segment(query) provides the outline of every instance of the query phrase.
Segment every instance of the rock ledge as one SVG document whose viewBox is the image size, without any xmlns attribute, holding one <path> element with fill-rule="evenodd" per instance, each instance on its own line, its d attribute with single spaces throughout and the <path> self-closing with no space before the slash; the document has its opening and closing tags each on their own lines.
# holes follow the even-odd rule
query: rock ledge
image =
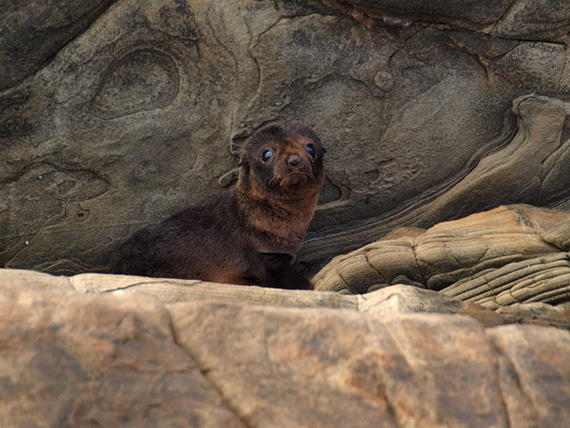
<svg viewBox="0 0 570 428">
<path fill-rule="evenodd" d="M 6 427 L 54 426 L 193 427 L 363 427 L 434 426 L 541 427 L 560 426 L 570 418 L 570 367 L 566 361 L 570 350 L 570 332 L 560 328 L 531 325 L 501 325 L 485 329 L 481 322 L 493 324 L 485 314 L 495 315 L 494 323 L 505 322 L 505 316 L 437 293 L 408 286 L 389 287 L 360 297 L 327 292 L 295 292 L 182 281 L 169 281 L 90 274 L 67 278 L 27 271 L 0 269 L 0 417 Z M 169 289 L 151 298 L 152 289 Z"/>
</svg>

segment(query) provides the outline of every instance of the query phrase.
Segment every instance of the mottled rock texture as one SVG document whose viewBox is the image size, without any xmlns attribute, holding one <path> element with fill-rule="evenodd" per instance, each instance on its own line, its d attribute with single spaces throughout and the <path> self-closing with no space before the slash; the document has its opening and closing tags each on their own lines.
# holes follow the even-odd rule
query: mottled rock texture
<svg viewBox="0 0 570 428">
<path fill-rule="evenodd" d="M 240 145 L 259 127 L 274 120 L 298 120 L 315 127 L 328 148 L 328 176 L 307 242 L 298 261 L 310 273 L 334 256 L 374 241 L 399 226 L 424 227 L 504 204 L 522 203 L 567 209 L 570 205 L 568 145 L 564 121 L 568 109 L 564 100 L 570 86 L 570 68 L 566 46 L 570 7 L 563 1 L 364 1 L 130 0 L 110 1 L 28 0 L 0 5 L 0 161 L 0 265 L 69 274 L 105 270 L 113 250 L 132 231 L 171 214 L 198 199 L 234 183 Z M 524 95 L 547 92 L 550 98 Z"/>
<path fill-rule="evenodd" d="M 249 287 L 93 274 L 62 278 L 24 270 L 0 269 L 0 420 L 5 428 L 118 426 L 125 427 L 351 427 L 559 427 L 570 418 L 570 367 L 566 361 L 570 348 L 570 332 L 565 329 L 535 325 L 501 325 L 505 319 L 480 316 L 491 312 L 431 291 L 409 286 L 395 286 L 357 297 L 336 293 L 274 290 Z M 179 303 L 162 303 L 150 297 L 153 285 L 171 292 L 156 294 L 164 301 L 187 300 Z M 80 290 L 112 293 L 107 295 L 87 294 Z"/>
</svg>

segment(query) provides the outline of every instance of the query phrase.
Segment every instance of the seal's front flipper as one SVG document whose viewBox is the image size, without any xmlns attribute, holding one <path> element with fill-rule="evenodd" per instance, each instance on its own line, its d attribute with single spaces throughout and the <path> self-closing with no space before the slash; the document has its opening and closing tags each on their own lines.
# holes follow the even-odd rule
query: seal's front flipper
<svg viewBox="0 0 570 428">
<path fill-rule="evenodd" d="M 299 272 L 293 267 L 292 262 L 295 259 L 290 254 L 270 253 L 258 253 L 259 259 L 259 267 L 263 268 L 256 277 L 254 281 L 262 286 L 269 287 L 289 289 L 297 289 L 308 290 L 312 289 L 310 282 Z"/>
</svg>

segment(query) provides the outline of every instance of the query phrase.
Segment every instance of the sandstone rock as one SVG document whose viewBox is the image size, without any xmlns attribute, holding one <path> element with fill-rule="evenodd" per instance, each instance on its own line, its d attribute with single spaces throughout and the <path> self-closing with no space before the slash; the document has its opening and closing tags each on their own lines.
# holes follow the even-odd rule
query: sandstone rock
<svg viewBox="0 0 570 428">
<path fill-rule="evenodd" d="M 135 296 L 121 297 L 91 296 L 75 292 L 51 292 L 18 286 L 14 283 L 2 283 L 0 298 L 0 379 L 0 418 L 4 427 L 34 427 L 39 426 L 62 427 L 113 426 L 136 427 L 151 426 L 244 427 L 239 419 L 225 404 L 215 387 L 203 374 L 189 355 L 180 348 L 172 335 L 169 312 L 154 300 Z"/>
<path fill-rule="evenodd" d="M 554 326 L 564 328 L 570 330 L 570 305 L 566 304 L 555 306 L 542 303 L 533 303 L 521 304 L 517 303 L 507 307 L 501 307 L 497 309 L 495 313 L 500 316 L 505 324 L 518 323 L 529 323 Z"/>
<path fill-rule="evenodd" d="M 316 255 L 336 252 L 333 248 L 352 247 L 359 241 L 366 242 L 375 236 L 381 236 L 387 232 L 387 227 L 397 224 L 432 225 L 444 219 L 455 219 L 471 213 L 487 209 L 493 205 L 478 197 L 487 192 L 492 193 L 494 200 L 505 204 L 524 201 L 540 206 L 548 201 L 543 197 L 545 188 L 560 194 L 566 190 L 565 180 L 561 177 L 570 171 L 565 165 L 569 164 L 570 142 L 561 143 L 562 131 L 566 117 L 570 110 L 570 106 L 559 100 L 541 96 L 531 95 L 518 98 L 513 102 L 513 111 L 518 117 L 518 131 L 507 144 L 477 161 L 467 174 L 431 200 L 411 211 L 399 213 L 396 220 L 368 222 L 364 226 L 338 234 L 331 239 L 315 239 L 305 244 L 300 256 L 306 251 Z"/>
<path fill-rule="evenodd" d="M 261 306 L 299 308 L 321 308 L 342 309 L 381 316 L 391 316 L 419 312 L 469 315 L 485 327 L 511 323 L 533 323 L 541 325 L 549 325 L 570 329 L 570 316 L 566 305 L 554 306 L 540 303 L 524 304 L 516 304 L 493 311 L 473 302 L 466 302 L 438 292 L 407 285 L 396 285 L 380 288 L 365 294 L 348 294 L 332 292 L 298 291 L 292 292 L 287 290 L 219 284 L 190 280 L 177 280 L 115 275 L 93 274 L 82 274 L 71 277 L 58 277 L 47 274 L 24 270 L 0 269 L 0 283 L 39 287 L 48 290 L 73 290 L 87 293 L 150 296 L 164 303 L 171 303 L 211 301 L 228 304 L 243 304 Z"/>
<path fill-rule="evenodd" d="M 555 0 L 548 0 L 540 4 L 527 1 L 521 1 L 514 3 L 507 0 L 495 1 L 490 0 L 478 1 L 434 1 L 426 2 L 419 0 L 400 2 L 396 0 L 345 0 L 341 2 L 336 0 L 324 0 L 324 2 L 340 10 L 355 15 L 360 13 L 395 24 L 409 25 L 416 21 L 429 24 L 441 24 L 478 31 L 496 36 L 518 40 L 554 40 L 563 38 L 567 34 L 565 30 L 570 22 L 570 7 L 567 3 L 561 4 Z"/>
<path fill-rule="evenodd" d="M 566 44 L 570 5 L 557 0 L 477 1 L 310 0 L 306 2 L 274 1 L 143 0 L 105 1 L 34 0 L 5 4 L 0 15 L 0 246 L 0 265 L 66 274 L 105 271 L 111 253 L 126 235 L 234 182 L 240 144 L 259 127 L 272 120 L 300 120 L 316 128 L 328 147 L 328 176 L 308 239 L 297 260 L 308 273 L 338 254 L 362 248 L 336 259 L 316 276 L 317 288 L 340 292 L 295 292 L 184 281 L 91 274 L 57 277 L 27 270 L 0 269 L 0 419 L 5 427 L 63 426 L 269 427 L 468 426 L 558 427 L 570 420 L 569 320 L 570 228 L 567 213 L 517 205 L 450 222 L 440 223 L 501 205 L 525 203 L 569 211 L 570 145 L 564 125 L 570 109 L 564 100 L 570 84 Z"/>
<path fill-rule="evenodd" d="M 240 286 L 189 280 L 163 279 L 118 275 L 94 274 L 82 274 L 70 277 L 58 276 L 26 270 L 0 269 L 0 284 L 38 287 L 47 290 L 73 290 L 87 293 L 108 294 L 132 294 L 150 296 L 164 303 L 175 303 L 191 301 L 216 301 L 222 303 L 237 303 L 253 305 L 285 307 L 321 307 L 351 310 L 384 315 L 422 311 L 430 312 L 457 313 L 467 305 L 456 299 L 430 291 L 403 285 L 378 290 L 366 295 L 346 295 L 339 293 L 304 291 L 293 291 L 252 286 Z"/>
<path fill-rule="evenodd" d="M 22 284 L 25 273 L 4 270 L 0 282 L 0 417 L 5 427 L 53 426 L 220 427 L 269 426 L 273 427 L 484 426 L 559 426 L 570 417 L 570 373 L 566 358 L 570 348 L 570 332 L 552 327 L 512 325 L 484 329 L 472 317 L 437 313 L 376 315 L 343 309 L 289 308 L 206 301 L 162 304 L 148 297 L 130 294 L 101 296 L 75 291 L 49 290 Z M 8 280 L 8 274 L 16 273 L 20 280 Z M 31 281 L 38 281 L 39 276 L 30 275 Z M 288 292 L 308 296 L 310 292 Z M 240 287 L 255 292 L 257 287 Z M 341 299 L 357 297 L 337 295 Z M 422 293 L 438 293 L 415 289 Z"/>
<path fill-rule="evenodd" d="M 565 330 L 552 330 L 548 338 L 541 336 L 544 332 L 531 327 L 523 326 L 507 326 L 499 328 L 492 328 L 487 331 L 498 354 L 501 382 L 506 412 L 508 412 L 511 426 L 523 427 L 544 426 L 552 427 L 563 426 L 567 423 L 568 416 L 559 412 L 559 405 L 570 396 L 570 392 L 564 379 L 566 375 L 553 367 L 558 366 L 561 350 L 565 350 L 569 342 Z M 536 357 L 550 361 L 547 365 L 536 367 L 537 371 L 532 374 L 528 362 Z M 546 378 L 553 378 L 552 385 L 547 386 L 542 382 Z"/>
<path fill-rule="evenodd" d="M 68 274 L 105 270 L 112 251 L 134 230 L 165 217 L 235 181 L 236 154 L 244 140 L 263 124 L 275 120 L 300 120 L 316 128 L 328 147 L 328 175 L 317 214 L 298 262 L 309 272 L 334 256 L 360 247 L 401 226 L 430 227 L 437 223 L 507 203 L 527 203 L 568 208 L 568 144 L 562 136 L 564 103 L 555 97 L 570 87 L 565 45 L 568 6 L 552 0 L 536 4 L 529 1 L 472 2 L 316 1 L 303 2 L 269 1 L 143 0 L 82 2 L 48 1 L 11 2 L 0 18 L 0 50 L 4 66 L 0 76 L 0 265 Z M 510 113 L 511 101 L 532 92 L 550 93 L 553 98 L 527 97 Z M 525 131 L 536 138 L 521 138 Z"/>
<path fill-rule="evenodd" d="M 529 302 L 540 301 L 553 304 L 570 301 L 570 288 L 568 284 L 570 277 L 570 263 L 567 253 L 555 253 L 549 256 L 540 257 L 529 259 L 516 263 L 510 263 L 500 268 L 483 271 L 469 278 L 463 279 L 442 290 L 443 293 L 468 301 L 472 301 L 481 303 L 486 302 L 490 307 L 505 306 L 520 302 Z"/>
<path fill-rule="evenodd" d="M 487 357 L 493 354 L 492 347 L 476 323 L 460 317 L 452 321 L 444 316 L 406 316 L 382 321 L 341 311 L 325 312 L 289 310 L 276 311 L 232 306 L 194 306 L 191 310 L 182 303 L 174 312 L 174 329 L 182 332 L 197 329 L 215 337 L 225 333 L 215 325 L 232 323 L 233 328 L 224 331 L 236 340 L 205 342 L 200 334 L 181 334 L 179 341 L 205 368 L 242 417 L 253 425 L 300 426 L 398 426 L 410 424 L 455 426 L 454 424 L 501 426 L 506 424 L 498 391 L 498 379 L 490 374 L 496 370 L 495 362 Z M 457 394 L 455 387 L 449 388 L 449 381 L 459 379 L 455 386 L 465 385 L 464 394 Z M 271 388 L 269 380 L 276 371 L 281 381 Z M 466 388 L 474 379 L 483 380 L 477 388 Z M 262 325 L 255 319 L 261 315 L 265 321 Z M 244 393 L 254 400 L 239 399 Z M 425 353 L 425 346 L 431 346 L 431 352 Z M 463 371 L 463 367 L 472 367 L 470 371 Z M 416 385 L 425 385 L 423 392 Z M 299 331 L 307 332 L 299 337 Z"/>
<path fill-rule="evenodd" d="M 406 283 L 437 290 L 465 301 L 480 303 L 491 308 L 522 302 L 539 301 L 556 304 L 570 301 L 570 289 L 567 282 L 570 277 L 570 262 L 565 244 L 570 237 L 567 233 L 570 222 L 570 214 L 560 211 L 520 205 L 502 207 L 454 221 L 441 223 L 422 233 L 417 230 L 391 235 L 346 255 L 335 258 L 313 278 L 315 289 L 363 293 L 395 283 Z"/>
</svg>

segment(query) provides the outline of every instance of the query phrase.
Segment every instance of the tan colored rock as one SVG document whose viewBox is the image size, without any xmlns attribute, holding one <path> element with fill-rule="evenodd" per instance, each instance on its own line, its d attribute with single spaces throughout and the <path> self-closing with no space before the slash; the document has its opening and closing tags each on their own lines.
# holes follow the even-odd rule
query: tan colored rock
<svg viewBox="0 0 570 428">
<path fill-rule="evenodd" d="M 453 221 L 441 223 L 421 233 L 415 229 L 406 237 L 399 233 L 397 237 L 389 236 L 346 255 L 335 258 L 312 279 L 316 290 L 331 290 L 343 292 L 364 293 L 396 283 L 405 283 L 436 290 L 453 297 L 495 308 L 521 302 L 542 302 L 556 304 L 570 301 L 570 262 L 565 243 L 570 240 L 570 213 L 524 205 L 506 206 Z"/>
<path fill-rule="evenodd" d="M 180 304 L 175 307 L 173 324 L 176 331 L 185 332 L 194 329 L 211 337 L 227 335 L 235 340 L 206 341 L 200 333 L 180 334 L 179 341 L 202 364 L 243 419 L 255 426 L 304 426 L 319 427 L 342 426 L 353 427 L 414 425 L 419 426 L 454 426 L 459 423 L 475 426 L 506 426 L 500 395 L 492 346 L 479 326 L 468 318 L 458 317 L 452 319 L 442 315 L 412 315 L 382 320 L 375 317 L 364 317 L 347 311 L 281 310 L 205 304 L 193 305 Z M 277 375 L 281 381 L 273 384 L 267 381 Z M 477 380 L 478 388 L 468 387 Z"/>
<path fill-rule="evenodd" d="M 570 301 L 570 261 L 567 253 L 561 252 L 509 264 L 499 268 L 483 271 L 468 278 L 461 280 L 442 290 L 442 293 L 468 301 L 480 303 L 493 308 L 510 305 L 521 302 L 543 302 L 553 304 Z"/>
<path fill-rule="evenodd" d="M 567 330 L 549 329 L 548 333 L 540 328 L 527 326 L 506 326 L 487 330 L 498 355 L 502 392 L 506 411 L 509 416 L 511 427 L 562 427 L 568 424 L 569 417 L 565 411 L 560 412 L 560 405 L 570 399 L 570 386 L 567 381 L 567 369 L 560 369 L 561 365 L 569 367 L 567 357 L 562 354 L 569 351 L 570 342 Z M 539 360 L 547 364 L 539 363 L 535 365 Z"/>
<path fill-rule="evenodd" d="M 194 301 L 215 301 L 221 303 L 232 303 L 276 307 L 307 308 L 326 308 L 343 309 L 383 316 L 420 312 L 460 314 L 470 315 L 486 327 L 508 323 L 534 323 L 542 325 L 551 325 L 570 329 L 570 315 L 563 305 L 556 307 L 550 305 L 537 303 L 525 305 L 517 304 L 507 307 L 503 307 L 497 312 L 491 311 L 463 296 L 462 300 L 444 294 L 414 286 L 400 285 L 379 288 L 366 294 L 349 294 L 332 292 L 294 291 L 256 287 L 248 287 L 188 280 L 178 280 L 102 274 L 83 274 L 70 277 L 58 276 L 26 270 L 0 269 L 0 284 L 7 284 L 38 287 L 48 290 L 73 290 L 91 293 L 101 293 L 122 295 L 129 294 L 152 297 L 164 303 L 172 303 Z"/>
<path fill-rule="evenodd" d="M 44 291 L 3 281 L 0 287 L 0 358 L 0 420 L 5 428 L 23 428 L 39 426 L 56 427 L 118 426 L 125 427 L 182 427 L 186 426 L 209 427 L 244 427 L 239 419 L 228 409 L 216 388 L 203 374 L 192 359 L 176 343 L 171 333 L 170 315 L 164 306 L 152 299 L 134 296 L 95 296 L 76 292 Z"/>
<path fill-rule="evenodd" d="M 474 306 L 461 301 L 432 291 L 404 285 L 400 285 L 375 291 L 364 295 L 357 295 L 328 292 L 300 291 L 293 291 L 252 286 L 240 286 L 189 280 L 150 278 L 120 275 L 96 274 L 82 274 L 71 277 L 57 276 L 32 271 L 12 269 L 0 269 L 0 284 L 14 284 L 22 286 L 34 286 L 49 290 L 73 290 L 91 293 L 101 293 L 122 295 L 131 294 L 153 297 L 163 303 L 172 303 L 192 301 L 211 301 L 265 306 L 349 309 L 355 311 L 380 315 L 389 315 L 418 312 L 466 313 Z M 484 311 L 475 317 L 486 325 L 497 325 L 503 322 L 502 318 L 493 316 L 491 311 Z"/>
<path fill-rule="evenodd" d="M 415 238 L 424 232 L 416 228 L 409 232 L 411 236 L 400 236 L 408 230 L 396 230 L 397 235 L 389 234 L 384 238 L 345 255 L 337 256 L 315 275 L 311 280 L 315 290 L 337 291 L 343 293 L 364 293 L 380 287 L 398 283 L 414 285 L 425 287 L 422 273 L 415 259 L 414 244 Z"/>
<path fill-rule="evenodd" d="M 541 234 L 550 229 L 570 220 L 570 213 L 524 205 L 515 205 L 502 207 L 473 215 L 457 220 L 436 225 L 414 241 L 415 251 L 418 264 L 425 278 L 428 288 L 440 290 L 465 277 L 489 269 L 501 267 L 509 263 L 532 258 L 536 256 L 562 252 L 559 248 L 553 246 L 542 239 Z"/>
<path fill-rule="evenodd" d="M 536 302 L 538 303 L 518 304 L 519 303 L 506 307 L 500 307 L 495 312 L 496 315 L 500 316 L 505 324 L 518 323 L 522 324 L 525 323 L 554 326 L 570 330 L 570 304 L 566 304 L 557 306 Z"/>
<path fill-rule="evenodd" d="M 3 427 L 59 426 L 190 427 L 398 427 L 402 426 L 441 427 L 481 426 L 499 427 L 558 426 L 570 417 L 570 366 L 566 363 L 570 347 L 570 332 L 552 327 L 532 326 L 501 326 L 486 330 L 470 316 L 437 313 L 377 315 L 344 309 L 310 308 L 290 308 L 204 301 L 164 305 L 148 297 L 129 295 L 92 295 L 74 291 L 50 290 L 21 284 L 24 274 L 19 272 L 20 282 L 0 278 L 0 418 Z M 439 295 L 432 291 L 415 289 L 428 299 Z M 444 296 L 449 308 L 460 303 Z M 397 291 L 398 287 L 375 292 Z"/>
</svg>

